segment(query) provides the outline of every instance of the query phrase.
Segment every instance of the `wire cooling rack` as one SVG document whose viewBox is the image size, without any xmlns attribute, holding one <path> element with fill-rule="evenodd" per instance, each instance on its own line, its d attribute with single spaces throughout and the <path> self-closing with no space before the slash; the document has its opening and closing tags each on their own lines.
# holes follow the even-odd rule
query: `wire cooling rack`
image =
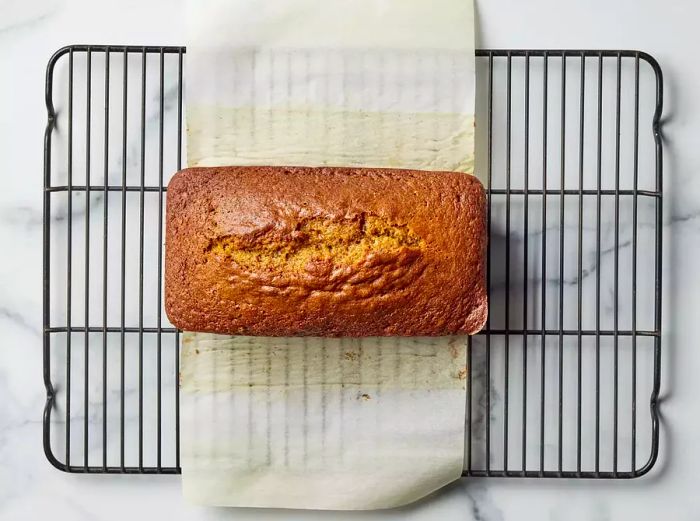
<svg viewBox="0 0 700 521">
<path fill-rule="evenodd" d="M 662 107 L 662 73 L 656 61 L 645 53 L 633 51 L 543 50 L 478 50 L 477 54 L 476 169 L 489 191 L 489 268 L 490 320 L 484 332 L 470 339 L 464 476 L 630 478 L 645 474 L 656 462 L 659 446 L 658 397 L 660 381 L 662 208 L 662 152 L 659 126 Z M 168 178 L 182 166 L 184 47 L 75 46 L 60 49 L 49 61 L 46 79 L 47 128 L 45 134 L 43 320 L 44 380 L 47 396 L 44 413 L 44 451 L 52 465 L 67 472 L 122 473 L 179 473 L 179 332 L 168 323 L 162 305 L 163 210 Z"/>
</svg>

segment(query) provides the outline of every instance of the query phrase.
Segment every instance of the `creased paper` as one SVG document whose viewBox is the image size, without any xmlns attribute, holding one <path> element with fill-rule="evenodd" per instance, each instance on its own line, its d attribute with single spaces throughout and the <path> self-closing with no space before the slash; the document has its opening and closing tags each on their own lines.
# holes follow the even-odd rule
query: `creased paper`
<svg viewBox="0 0 700 521">
<path fill-rule="evenodd" d="M 462 468 L 461 449 L 464 439 L 464 399 L 466 370 L 462 337 L 445 338 L 437 342 L 431 338 L 341 339 L 331 341 L 312 338 L 261 338 L 185 333 L 183 340 L 181 387 L 182 470 L 185 495 L 199 503 L 244 506 L 333 509 L 381 508 L 408 503 L 445 484 L 445 477 Z"/>
<path fill-rule="evenodd" d="M 472 4 L 468 1 L 363 0 L 193 1 L 188 3 L 189 28 L 186 79 L 189 166 L 242 165 L 321 165 L 394 167 L 471 172 L 473 167 L 474 58 Z M 466 338 L 273 339 L 185 333 L 181 366 L 181 454 L 184 495 L 191 502 L 214 505 L 331 509 L 366 509 L 394 507 L 411 502 L 460 477 L 463 464 L 466 375 Z"/>
<path fill-rule="evenodd" d="M 322 2 L 307 0 L 280 0 L 272 2 L 210 0 L 191 4 L 187 65 L 188 160 L 191 165 L 210 166 L 233 164 L 279 164 L 393 167 L 473 172 L 474 74 L 473 18 L 471 1 L 453 0 L 422 1 L 412 0 L 338 0 Z"/>
</svg>

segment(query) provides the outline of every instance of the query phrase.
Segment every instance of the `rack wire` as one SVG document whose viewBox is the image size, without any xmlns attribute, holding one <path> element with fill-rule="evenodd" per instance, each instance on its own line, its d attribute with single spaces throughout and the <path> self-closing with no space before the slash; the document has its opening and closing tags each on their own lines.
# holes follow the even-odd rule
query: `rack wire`
<svg viewBox="0 0 700 521">
<path fill-rule="evenodd" d="M 491 317 L 485 331 L 470 339 L 464 476 L 615 478 L 637 478 L 652 469 L 659 452 L 658 404 L 661 344 L 662 157 L 660 130 L 663 92 L 661 68 L 650 55 L 637 51 L 557 50 L 477 50 L 476 170 L 486 182 L 489 195 L 489 230 L 488 277 Z M 43 441 L 46 458 L 61 471 L 88 473 L 179 473 L 179 332 L 167 322 L 162 305 L 163 210 L 169 176 L 182 166 L 184 47 L 74 45 L 60 49 L 49 61 L 46 78 L 47 125 L 44 139 L 43 334 L 45 402 Z"/>
</svg>

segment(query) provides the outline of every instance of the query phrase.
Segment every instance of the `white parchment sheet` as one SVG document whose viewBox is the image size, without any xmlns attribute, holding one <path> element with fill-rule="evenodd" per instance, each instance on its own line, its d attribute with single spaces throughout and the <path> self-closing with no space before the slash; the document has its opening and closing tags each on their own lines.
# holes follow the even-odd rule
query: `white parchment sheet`
<svg viewBox="0 0 700 521">
<path fill-rule="evenodd" d="M 184 494 L 195 503 L 219 505 L 326 509 L 360 509 L 383 508 L 401 505 L 415 500 L 460 477 L 463 461 L 466 370 L 463 338 L 358 339 L 270 338 L 236 337 L 198 333 L 184 333 L 181 376 L 181 458 Z"/>
<path fill-rule="evenodd" d="M 330 0 L 322 3 L 312 0 L 190 0 L 187 4 L 189 30 L 186 61 L 187 149 L 189 166 L 242 165 L 322 165 L 395 167 L 472 172 L 474 124 L 474 40 L 472 3 L 464 0 Z M 372 509 L 398 506 L 416 500 L 460 477 L 463 468 L 466 383 L 466 338 L 273 339 L 185 333 L 181 365 L 181 454 L 184 495 L 195 504 L 324 509 Z"/>
</svg>

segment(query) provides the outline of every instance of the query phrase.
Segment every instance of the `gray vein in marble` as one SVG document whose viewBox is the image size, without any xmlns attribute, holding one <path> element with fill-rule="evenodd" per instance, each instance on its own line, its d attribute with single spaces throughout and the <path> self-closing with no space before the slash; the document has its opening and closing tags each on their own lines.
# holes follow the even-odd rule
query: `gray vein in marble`
<svg viewBox="0 0 700 521">
<path fill-rule="evenodd" d="M 673 214 L 670 219 L 666 225 L 671 225 L 677 223 L 685 223 L 690 222 L 696 220 L 700 217 L 700 209 L 698 209 L 683 213 Z"/>
<path fill-rule="evenodd" d="M 177 99 L 178 89 L 176 85 L 164 91 L 163 96 L 163 118 L 173 110 L 177 105 Z M 127 166 L 136 167 L 140 166 L 140 159 L 141 143 L 140 139 L 133 139 L 126 154 L 127 158 Z M 154 121 L 158 121 L 160 117 L 159 108 L 153 110 L 146 118 L 145 128 L 152 130 L 152 135 L 156 133 L 152 129 Z M 152 98 L 150 105 L 157 105 L 156 101 L 159 101 L 159 93 L 157 98 Z M 118 172 L 121 173 L 123 157 L 119 157 L 119 167 Z M 147 134 L 146 142 L 149 136 Z"/>
<path fill-rule="evenodd" d="M 573 277 L 567 278 L 565 277 L 560 280 L 566 286 L 574 286 L 586 279 L 597 271 L 597 266 L 595 263 L 588 268 L 583 268 L 580 280 L 577 275 Z M 601 262 L 616 251 L 620 252 L 632 246 L 632 240 L 631 240 L 620 241 L 618 247 L 613 246 L 606 248 L 600 250 L 600 255 Z M 559 277 L 554 277 L 552 278 L 547 278 L 545 282 L 559 284 Z"/>
<path fill-rule="evenodd" d="M 103 518 L 90 511 L 83 506 L 84 502 L 80 502 L 76 501 L 70 497 L 66 495 L 65 501 L 80 517 L 80 519 L 88 521 L 93 520 L 98 520 Z"/>
<path fill-rule="evenodd" d="M 43 225 L 43 215 L 42 210 L 32 208 L 26 205 L 19 205 L 12 207 L 7 207 L 0 211 L 0 224 L 12 226 L 21 227 L 28 232 L 35 228 Z M 52 212 L 50 218 L 50 223 L 55 224 L 66 222 L 68 217 L 68 209 L 66 203 L 58 205 L 54 203 Z M 101 208 L 104 200 L 104 195 L 100 192 L 93 192 L 91 195 L 90 204 L 91 214 Z M 77 222 L 86 215 L 86 204 L 77 204 L 74 200 L 72 211 L 73 221 Z"/>
<path fill-rule="evenodd" d="M 28 229 L 34 227 L 40 226 L 43 222 L 43 216 L 39 210 L 25 205 L 17 205 L 19 206 L 6 207 L 0 211 L 0 220 L 4 225 L 15 226 L 21 226 Z M 51 217 L 51 221 L 57 221 L 65 220 L 66 214 Z"/>
<path fill-rule="evenodd" d="M 0 320 L 5 320 L 9 321 L 15 325 L 18 326 L 25 331 L 30 333 L 34 336 L 39 336 L 39 332 L 24 315 L 6 306 L 0 305 Z"/>
<path fill-rule="evenodd" d="M 565 277 L 561 279 L 558 276 L 554 277 L 548 277 L 544 279 L 547 285 L 557 285 L 561 282 L 566 286 L 575 286 L 597 272 L 597 257 L 594 255 L 590 255 L 589 265 L 582 268 L 581 278 L 579 279 L 578 274 L 571 277 Z M 620 252 L 632 246 L 632 238 L 620 241 L 617 248 L 613 245 L 601 249 L 600 254 L 600 261 L 603 262 L 616 251 Z M 699 211 L 679 216 L 673 216 L 664 226 L 665 228 L 677 223 L 685 223 L 693 221 L 700 217 L 700 209 Z M 491 289 L 497 291 L 506 289 L 505 287 L 504 272 L 501 277 L 491 284 Z M 521 286 L 524 281 L 522 277 L 513 277 L 511 272 L 511 289 L 517 286 Z M 527 277 L 528 283 L 538 283 L 542 281 L 542 277 Z M 655 225 L 639 223 L 638 229 L 652 229 Z M 539 230 L 528 235 L 529 240 L 542 235 L 542 231 Z M 511 244 L 522 242 L 522 237 L 511 238 Z M 495 239 L 506 241 L 505 236 L 497 235 Z M 556 231 L 560 230 L 557 226 Z"/>
<path fill-rule="evenodd" d="M 472 504 L 470 506 L 472 517 L 475 521 L 503 521 L 504 517 L 503 513 L 494 502 L 486 485 L 480 482 L 474 481 L 470 481 L 465 488 L 466 494 Z"/>
<path fill-rule="evenodd" d="M 23 226 L 27 231 L 43 225 L 43 214 L 41 209 L 23 205 L 4 207 L 0 214 L 0 222 L 14 226 Z M 140 139 L 133 138 L 128 148 L 127 157 L 127 165 L 133 168 L 140 167 Z M 164 91 L 163 117 L 176 108 L 178 90 L 176 86 Z M 55 205 L 50 217 L 51 223 L 61 223 L 67 221 L 68 209 L 66 204 Z M 100 210 L 104 201 L 104 194 L 100 192 L 93 192 L 90 201 L 91 214 Z M 108 174 L 108 178 L 121 177 L 123 166 L 123 158 L 119 157 Z M 74 201 L 72 215 L 74 220 L 84 218 L 86 211 L 85 203 L 77 204 Z M 152 123 L 160 118 L 159 109 L 155 109 L 147 117 L 147 128 L 152 127 Z"/>
<path fill-rule="evenodd" d="M 8 422 L 3 424 L 0 430 L 5 433 L 19 430 L 37 425 L 42 425 L 44 421 L 40 420 L 24 419 L 24 420 L 12 422 Z"/>
<path fill-rule="evenodd" d="M 10 19 L 9 23 L 3 24 L 0 23 L 0 36 L 6 36 L 10 33 L 19 30 L 29 30 L 34 29 L 40 24 L 47 20 L 56 14 L 62 6 L 62 2 L 54 2 L 53 5 L 50 5 L 48 10 L 43 11 L 23 19 L 16 19 L 12 20 L 8 15 Z"/>
</svg>

